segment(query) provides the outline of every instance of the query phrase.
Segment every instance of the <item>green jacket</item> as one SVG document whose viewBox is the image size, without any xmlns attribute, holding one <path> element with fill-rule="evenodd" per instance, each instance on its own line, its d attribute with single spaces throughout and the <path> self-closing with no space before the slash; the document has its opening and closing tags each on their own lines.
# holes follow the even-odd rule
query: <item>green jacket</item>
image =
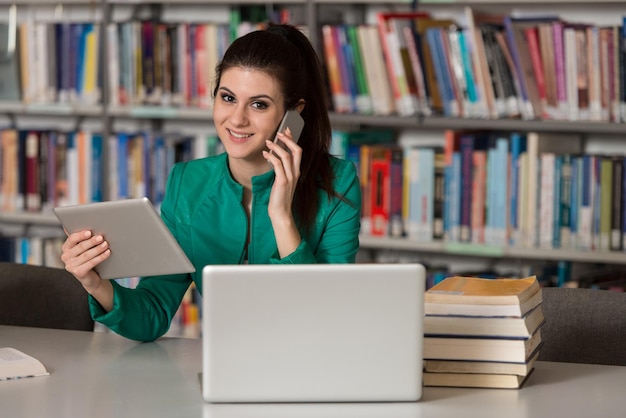
<svg viewBox="0 0 626 418">
<path fill-rule="evenodd" d="M 161 217 L 196 268 L 195 273 L 157 276 L 141 279 L 136 289 L 125 288 L 114 281 L 114 303 L 112 311 L 107 313 L 94 298 L 89 297 L 92 318 L 127 338 L 143 341 L 154 341 L 167 331 L 187 289 L 193 280 L 201 294 L 202 290 L 202 270 L 205 265 L 244 263 L 248 225 L 246 213 L 242 205 L 243 187 L 232 179 L 228 167 L 226 153 L 217 156 L 175 164 L 169 176 L 165 197 L 161 207 Z M 274 175 L 274 171 L 252 178 L 253 198 L 250 222 L 250 242 L 248 248 L 248 264 L 287 264 L 354 263 L 359 246 L 358 235 L 360 227 L 361 191 L 354 163 L 331 157 L 331 163 L 335 174 L 334 187 L 338 194 L 345 196 L 350 203 L 334 198 L 330 200 L 322 190 L 316 224 L 307 236 L 303 234 L 300 246 L 290 255 L 281 259 L 278 254 L 276 243 L 267 208 Z"/>
</svg>

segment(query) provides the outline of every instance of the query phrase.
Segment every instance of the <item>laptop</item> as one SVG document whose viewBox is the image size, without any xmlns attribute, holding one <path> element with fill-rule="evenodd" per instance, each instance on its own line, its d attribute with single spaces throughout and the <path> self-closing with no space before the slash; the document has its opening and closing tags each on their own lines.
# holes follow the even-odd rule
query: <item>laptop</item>
<svg viewBox="0 0 626 418">
<path fill-rule="evenodd" d="M 202 390 L 205 401 L 233 403 L 246 402 L 349 402 L 418 401 L 422 393 L 423 305 L 425 286 L 425 268 L 419 264 L 325 264 L 321 265 L 262 265 L 206 266 L 203 270 L 202 327 L 203 351 Z"/>
</svg>

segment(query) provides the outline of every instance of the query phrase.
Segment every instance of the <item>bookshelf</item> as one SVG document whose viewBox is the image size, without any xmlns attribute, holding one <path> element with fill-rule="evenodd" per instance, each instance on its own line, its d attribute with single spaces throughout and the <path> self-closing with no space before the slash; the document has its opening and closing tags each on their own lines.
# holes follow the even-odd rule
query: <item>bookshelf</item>
<svg viewBox="0 0 626 418">
<path fill-rule="evenodd" d="M 165 131 L 175 124 L 198 125 L 200 130 L 210 128 L 212 121 L 209 110 L 200 108 L 151 105 L 109 105 L 108 67 L 103 64 L 103 87 L 101 104 L 79 104 L 0 102 L 0 123 L 20 126 L 19 119 L 43 118 L 47 126 L 61 119 L 71 126 L 79 126 L 88 120 L 107 138 L 121 126 L 136 125 L 141 129 Z M 338 113 L 330 111 L 332 126 L 361 129 L 370 127 L 436 133 L 447 129 L 460 130 L 478 130 L 584 134 L 585 138 L 597 136 L 616 142 L 626 133 L 626 123 L 552 120 L 488 119 L 413 115 L 409 116 Z M 375 237 L 364 235 L 361 239 L 362 248 L 369 252 L 385 249 L 431 254 L 455 255 L 468 257 L 525 260 L 563 260 L 584 263 L 626 264 L 626 253 L 615 251 L 607 252 L 552 249 L 496 247 L 436 241 L 423 243 L 401 238 Z M 89 17 L 102 25 L 144 13 L 166 13 L 175 9 L 181 11 L 177 16 L 193 13 L 206 7 L 227 9 L 232 6 L 247 5 L 268 5 L 260 0 L 235 1 L 177 0 L 161 1 L 127 0 L 67 0 L 62 5 L 67 9 L 77 8 L 81 11 L 78 15 Z M 333 21 L 339 14 L 352 23 L 371 21 L 372 10 L 409 10 L 411 1 L 382 2 L 378 0 L 360 0 L 356 3 L 342 0 L 279 0 L 271 3 L 273 7 L 294 6 L 303 10 L 301 23 L 309 27 L 311 40 L 321 54 L 322 48 L 319 27 L 328 20 Z M 463 16 L 463 8 L 467 6 L 501 10 L 555 10 L 559 12 L 573 5 L 582 10 L 589 3 L 581 0 L 565 1 L 551 0 L 508 1 L 504 0 L 450 1 L 420 0 L 420 8 L 457 19 Z M 15 229 L 17 225 L 37 226 L 32 232 L 44 228 L 55 228 L 56 218 L 49 214 L 0 213 L 0 225 Z M 59 3 L 53 0 L 22 0 L 14 1 L 0 0 L 0 7 L 8 8 L 15 3 L 19 9 L 53 8 Z M 593 3 L 594 15 L 606 15 L 620 10 L 621 0 L 603 0 Z M 107 39 L 103 36 L 102 46 L 107 47 Z M 106 166 L 103 177 L 108 178 Z"/>
</svg>

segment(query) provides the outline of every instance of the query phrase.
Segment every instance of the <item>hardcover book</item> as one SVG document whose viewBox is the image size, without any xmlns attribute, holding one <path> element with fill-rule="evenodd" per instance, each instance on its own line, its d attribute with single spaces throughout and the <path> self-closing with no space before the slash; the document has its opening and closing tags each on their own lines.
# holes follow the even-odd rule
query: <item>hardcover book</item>
<svg viewBox="0 0 626 418">
<path fill-rule="evenodd" d="M 527 361 L 517 363 L 509 362 L 479 361 L 449 360 L 424 360 L 424 371 L 432 373 L 447 373 L 478 374 L 499 374 L 525 376 L 529 374 L 532 370 L 538 357 L 540 351 L 536 350 Z"/>
<path fill-rule="evenodd" d="M 529 375 L 524 376 L 511 374 L 492 374 L 448 373 L 436 373 L 424 372 L 423 376 L 424 386 L 449 387 L 463 387 L 482 388 L 505 389 L 519 389 L 524 383 Z"/>
<path fill-rule="evenodd" d="M 506 362 L 520 363 L 528 361 L 533 353 L 542 346 L 541 331 L 539 328 L 530 338 L 524 339 L 500 338 L 454 337 L 434 337 L 426 336 L 424 339 L 424 359 L 430 359 L 460 360 L 479 361 Z"/>
<path fill-rule="evenodd" d="M 537 306 L 522 317 L 489 317 L 473 316 L 451 315 L 426 315 L 424 319 L 424 331 L 425 335 L 436 336 L 463 336 L 517 338 L 529 338 L 545 321 L 541 306 Z"/>
<path fill-rule="evenodd" d="M 535 276 L 518 279 L 501 278 L 497 279 L 488 279 L 472 277 L 454 276 L 445 279 L 425 292 L 425 315 L 456 315 L 483 316 L 522 316 L 541 303 L 541 291 L 540 286 Z"/>
</svg>

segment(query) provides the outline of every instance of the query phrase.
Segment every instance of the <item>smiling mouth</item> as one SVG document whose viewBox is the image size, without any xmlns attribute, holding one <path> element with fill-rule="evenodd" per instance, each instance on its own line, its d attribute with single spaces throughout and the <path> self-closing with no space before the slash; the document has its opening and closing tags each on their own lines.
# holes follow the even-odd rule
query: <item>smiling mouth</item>
<svg viewBox="0 0 626 418">
<path fill-rule="evenodd" d="M 233 131 L 232 130 L 228 130 L 229 133 L 233 138 L 238 139 L 244 139 L 248 138 L 252 136 L 252 134 L 240 134 Z"/>
</svg>

